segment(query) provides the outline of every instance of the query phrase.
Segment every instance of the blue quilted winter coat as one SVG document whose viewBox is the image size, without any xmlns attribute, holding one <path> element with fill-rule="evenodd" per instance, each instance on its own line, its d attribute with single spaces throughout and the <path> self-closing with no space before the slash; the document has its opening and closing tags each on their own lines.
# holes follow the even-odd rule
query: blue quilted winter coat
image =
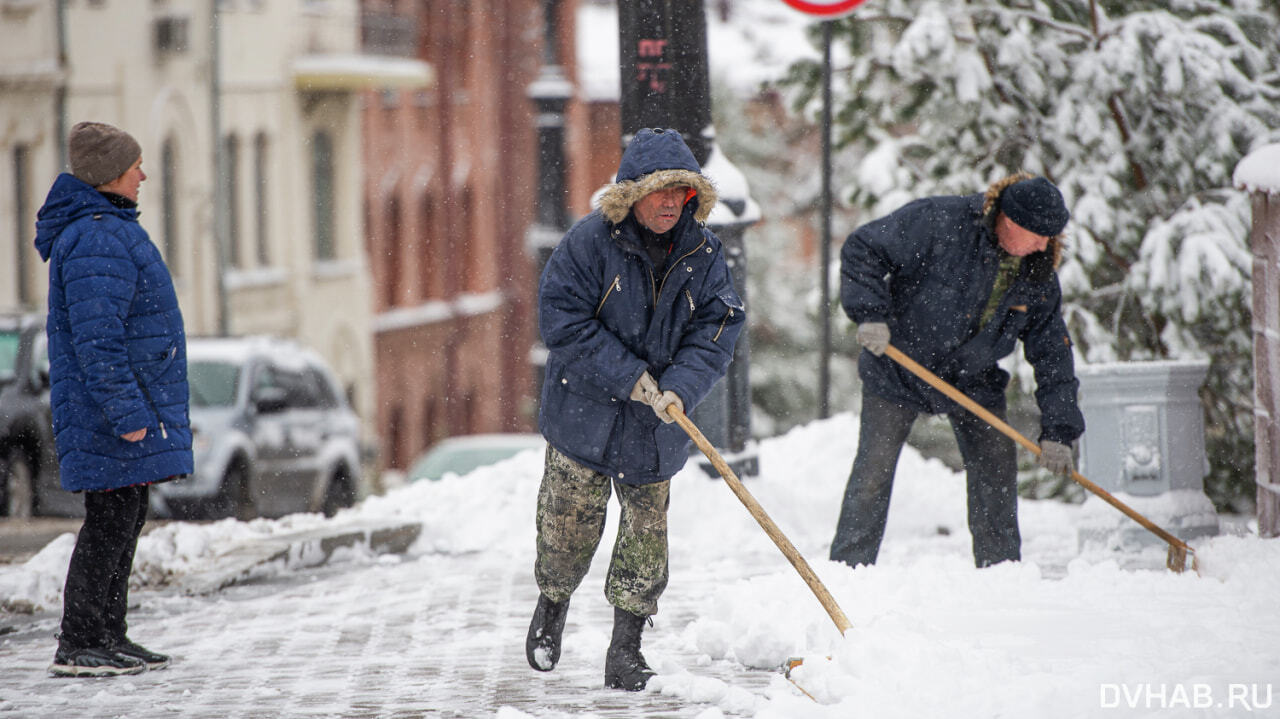
<svg viewBox="0 0 1280 719">
<path fill-rule="evenodd" d="M 716 201 L 715 191 L 676 132 L 640 131 L 624 153 L 617 181 L 603 192 L 599 208 L 571 227 L 548 261 L 539 286 L 540 333 L 548 352 L 538 425 L 551 446 L 577 462 L 626 484 L 646 484 L 671 478 L 688 460 L 690 439 L 677 424 L 663 424 L 648 405 L 628 399 L 635 383 L 646 369 L 662 389 L 675 391 L 690 412 L 726 371 L 746 314 L 733 285 L 720 240 L 702 225 Z M 643 248 L 631 206 L 653 190 L 682 184 L 697 189 L 673 230 L 673 248 L 665 268 L 656 267 Z"/>
<path fill-rule="evenodd" d="M 63 488 L 70 491 L 97 491 L 153 482 L 193 471 L 184 326 L 170 274 L 160 254 L 138 222 L 137 210 L 116 207 L 89 185 L 66 173 L 59 175 L 38 214 L 36 248 L 49 265 L 49 308 L 46 329 L 49 341 L 52 413 Z M 126 442 L 120 435 L 147 428 L 146 438 L 138 442 Z"/>
<path fill-rule="evenodd" d="M 846 240 L 841 253 L 841 301 L 848 316 L 856 322 L 886 322 L 890 328 L 892 344 L 985 407 L 1003 410 L 1009 376 L 996 362 L 1013 352 L 1019 339 L 1035 374 L 1037 403 L 1041 411 L 1041 438 L 1068 444 L 1084 432 L 1084 422 L 1076 398 L 1078 388 L 1070 341 L 1061 312 L 1061 290 L 1053 265 L 1058 246 L 1056 237 L 1046 250 L 1024 258 L 1019 271 L 985 326 L 979 325 L 1003 256 L 980 194 L 968 196 L 933 197 L 917 200 L 885 217 L 860 226 Z M 889 359 L 863 350 L 858 361 L 864 390 L 918 411 L 939 414 L 961 410 L 957 404 Z"/>
</svg>

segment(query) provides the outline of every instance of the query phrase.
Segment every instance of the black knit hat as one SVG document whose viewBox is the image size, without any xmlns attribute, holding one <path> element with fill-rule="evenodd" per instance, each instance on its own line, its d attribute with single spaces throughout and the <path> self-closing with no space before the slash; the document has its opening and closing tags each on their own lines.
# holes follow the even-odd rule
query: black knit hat
<svg viewBox="0 0 1280 719">
<path fill-rule="evenodd" d="M 1000 210 L 1012 221 L 1019 226 L 1040 236 L 1051 237 L 1059 235 L 1065 227 L 1070 216 L 1060 192 L 1053 184 L 1043 177 L 1036 177 L 1016 182 L 1004 190 L 1000 198 Z"/>
<path fill-rule="evenodd" d="M 69 163 L 72 175 L 94 187 L 109 183 L 123 175 L 141 155 L 140 144 L 128 133 L 105 123 L 91 122 L 80 122 L 73 127 L 68 138 Z"/>
</svg>

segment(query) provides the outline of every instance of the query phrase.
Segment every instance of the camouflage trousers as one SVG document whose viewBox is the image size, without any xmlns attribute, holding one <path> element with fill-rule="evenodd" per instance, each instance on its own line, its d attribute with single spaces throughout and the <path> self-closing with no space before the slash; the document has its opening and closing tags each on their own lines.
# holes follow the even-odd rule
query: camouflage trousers
<svg viewBox="0 0 1280 719">
<path fill-rule="evenodd" d="M 615 483 L 607 476 L 579 464 L 548 446 L 537 506 L 537 554 L 535 576 L 540 592 L 553 601 L 564 601 L 575 591 L 585 576 L 603 535 L 612 485 L 616 490 L 621 508 L 620 521 L 604 590 L 608 603 L 634 614 L 647 616 L 657 613 L 657 601 L 668 581 L 667 511 L 669 504 L 669 480 L 640 486 Z"/>
</svg>

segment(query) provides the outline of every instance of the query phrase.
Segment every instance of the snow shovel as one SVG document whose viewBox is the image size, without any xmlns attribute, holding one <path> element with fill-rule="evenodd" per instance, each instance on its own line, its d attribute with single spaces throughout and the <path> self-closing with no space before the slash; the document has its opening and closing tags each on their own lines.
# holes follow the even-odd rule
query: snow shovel
<svg viewBox="0 0 1280 719">
<path fill-rule="evenodd" d="M 1041 452 L 1039 446 L 1031 441 L 998 417 L 906 355 L 892 345 L 888 345 L 884 353 L 921 379 L 951 398 L 1038 457 Z M 1170 570 L 1180 573 L 1186 570 L 1187 556 L 1191 556 L 1193 570 L 1198 572 L 1198 563 L 1193 549 L 1184 542 L 1157 525 L 1073 469 L 1071 476 L 1073 480 L 1123 513 L 1154 534 L 1169 545 L 1166 564 Z"/>
<path fill-rule="evenodd" d="M 795 568 L 816 596 L 842 635 L 852 626 L 842 610 L 799 552 L 771 519 L 762 507 L 746 489 L 728 464 L 682 410 L 674 406 L 669 406 L 666 411 L 692 439 L 697 446 L 709 459 L 735 494 Z"/>
</svg>

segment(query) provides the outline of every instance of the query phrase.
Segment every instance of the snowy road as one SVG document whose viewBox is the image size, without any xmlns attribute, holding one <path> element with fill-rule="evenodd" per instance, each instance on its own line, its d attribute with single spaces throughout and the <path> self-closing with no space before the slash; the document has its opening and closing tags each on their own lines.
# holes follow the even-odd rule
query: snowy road
<svg viewBox="0 0 1280 719">
<path fill-rule="evenodd" d="M 175 593 L 141 592 L 131 617 L 132 635 L 145 644 L 175 654 L 174 664 L 166 670 L 113 680 L 57 680 L 44 676 L 52 654 L 56 619 L 49 614 L 7 638 L 0 653 L 6 670 L 0 675 L 0 716 L 184 717 L 229 719 L 263 717 L 491 717 L 505 706 L 540 716 L 649 717 L 694 718 L 707 706 L 655 692 L 632 694 L 601 689 L 603 660 L 612 614 L 600 593 L 602 564 L 596 567 L 573 604 L 560 668 L 545 675 L 530 670 L 523 655 L 523 637 L 537 594 L 531 578 L 532 556 L 515 559 L 472 555 L 425 555 L 400 562 L 387 558 L 372 566 L 342 564 L 235 587 L 209 597 L 185 597 Z M 680 572 L 645 646 L 651 659 L 691 663 L 697 660 L 676 647 L 677 626 L 693 619 L 681 597 L 701 597 L 708 588 L 697 586 L 697 573 Z M 764 688 L 777 675 L 720 661 L 700 668 L 700 673 L 745 688 Z"/>
</svg>

